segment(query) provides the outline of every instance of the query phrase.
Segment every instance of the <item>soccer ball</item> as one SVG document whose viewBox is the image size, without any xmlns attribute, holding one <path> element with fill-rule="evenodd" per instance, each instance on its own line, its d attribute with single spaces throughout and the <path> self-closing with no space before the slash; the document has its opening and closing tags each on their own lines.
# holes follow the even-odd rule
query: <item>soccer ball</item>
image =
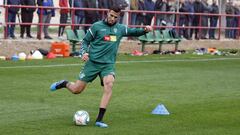
<svg viewBox="0 0 240 135">
<path fill-rule="evenodd" d="M 74 115 L 73 120 L 76 126 L 77 124 L 78 126 L 81 125 L 82 126 L 83 125 L 87 125 L 89 122 L 90 121 L 90 117 L 87 111 L 81 110 L 79 111 L 77 111 Z"/>
</svg>

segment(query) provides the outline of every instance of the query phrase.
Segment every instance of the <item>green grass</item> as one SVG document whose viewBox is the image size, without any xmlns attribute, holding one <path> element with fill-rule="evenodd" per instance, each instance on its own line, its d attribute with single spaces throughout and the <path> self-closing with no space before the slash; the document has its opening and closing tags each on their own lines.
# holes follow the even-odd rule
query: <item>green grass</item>
<svg viewBox="0 0 240 135">
<path fill-rule="evenodd" d="M 75 80 L 82 66 L 82 62 L 77 58 L 60 58 L 53 60 L 44 60 L 20 61 L 16 62 L 8 61 L 0 61 L 0 135 L 93 135 L 97 134 L 112 135 L 240 135 L 240 89 L 239 85 L 240 75 L 240 56 L 223 57 L 207 55 L 203 56 L 189 55 L 179 55 L 167 56 L 152 55 L 140 57 L 135 57 L 124 55 L 120 55 L 116 66 L 117 74 L 116 81 L 114 85 L 112 100 L 108 108 L 104 120 L 111 126 L 107 129 L 101 129 L 94 126 L 95 118 L 98 112 L 98 107 L 102 92 L 99 79 L 90 84 L 86 90 L 80 95 L 74 95 L 66 90 L 60 90 L 56 92 L 50 92 L 49 87 L 52 82 L 62 79 Z M 88 111 L 92 120 L 89 125 L 84 127 L 75 126 L 72 122 L 73 115 L 76 111 L 82 109 Z M 152 115 L 151 111 L 160 103 L 164 104 L 171 114 L 167 116 Z M 65 66 L 51 67 L 40 67 L 46 65 L 55 65 L 58 64 L 65 64 Z M 225 58 L 228 60 L 219 60 L 219 58 Z M 210 62 L 205 60 L 210 58 Z"/>
</svg>

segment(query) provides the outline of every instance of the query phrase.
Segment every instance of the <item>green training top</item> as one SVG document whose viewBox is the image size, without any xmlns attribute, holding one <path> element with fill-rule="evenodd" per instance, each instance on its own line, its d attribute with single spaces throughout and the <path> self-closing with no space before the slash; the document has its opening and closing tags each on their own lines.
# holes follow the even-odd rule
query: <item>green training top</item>
<svg viewBox="0 0 240 135">
<path fill-rule="evenodd" d="M 82 55 L 87 52 L 88 54 L 89 52 L 89 60 L 100 63 L 115 63 L 116 59 L 116 57 L 120 42 L 121 38 L 125 36 L 140 36 L 145 34 L 146 32 L 141 28 L 130 28 L 125 25 L 117 23 L 111 26 L 105 21 L 103 20 L 104 21 L 99 21 L 93 24 L 87 31 L 86 35 L 83 40 L 80 51 L 80 55 Z"/>
</svg>

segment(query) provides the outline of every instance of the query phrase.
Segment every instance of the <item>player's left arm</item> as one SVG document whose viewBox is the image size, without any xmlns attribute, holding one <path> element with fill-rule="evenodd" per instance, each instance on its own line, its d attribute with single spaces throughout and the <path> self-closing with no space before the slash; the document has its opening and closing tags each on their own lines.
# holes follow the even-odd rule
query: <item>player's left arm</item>
<svg viewBox="0 0 240 135">
<path fill-rule="evenodd" d="M 152 31 L 152 27 L 150 26 L 146 26 L 142 28 L 135 28 L 125 27 L 125 31 L 123 32 L 124 34 L 122 35 L 127 36 L 140 36 L 145 34 L 151 31 Z"/>
</svg>

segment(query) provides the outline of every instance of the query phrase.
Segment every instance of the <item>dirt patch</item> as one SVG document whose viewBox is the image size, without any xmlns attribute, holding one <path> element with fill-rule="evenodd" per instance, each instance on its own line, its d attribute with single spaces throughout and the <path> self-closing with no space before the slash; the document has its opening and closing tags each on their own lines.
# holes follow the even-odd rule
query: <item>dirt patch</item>
<svg viewBox="0 0 240 135">
<path fill-rule="evenodd" d="M 10 57 L 15 54 L 17 54 L 21 52 L 24 52 L 28 55 L 31 50 L 35 50 L 39 48 L 50 50 L 51 44 L 53 41 L 49 40 L 25 39 L 22 40 L 19 39 L 15 40 L 4 40 L 0 41 L 0 56 L 5 56 Z M 238 40 L 220 40 L 222 41 L 216 40 L 203 40 L 197 41 L 194 40 L 190 41 L 183 41 L 180 43 L 178 48 L 181 50 L 192 50 L 198 48 L 202 48 L 215 47 L 219 49 L 240 49 L 240 41 Z M 135 50 L 141 50 L 141 46 L 139 41 L 127 40 L 125 41 L 123 40 L 120 45 L 119 52 L 122 53 L 130 53 Z M 150 53 L 154 50 L 158 49 L 158 44 L 148 44 L 150 45 L 146 45 L 145 50 Z M 172 50 L 174 49 L 174 45 L 163 45 L 162 49 L 165 50 Z"/>
</svg>

